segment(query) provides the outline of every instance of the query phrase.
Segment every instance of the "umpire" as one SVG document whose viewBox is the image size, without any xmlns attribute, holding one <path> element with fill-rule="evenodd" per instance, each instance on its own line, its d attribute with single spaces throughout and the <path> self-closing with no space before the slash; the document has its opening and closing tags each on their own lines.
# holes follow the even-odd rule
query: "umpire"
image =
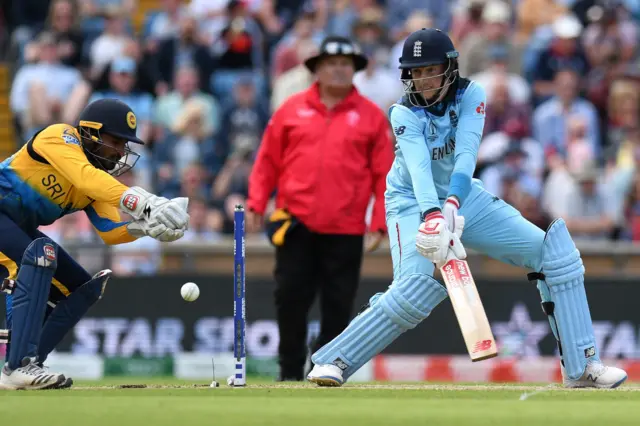
<svg viewBox="0 0 640 426">
<path fill-rule="evenodd" d="M 290 97 L 274 113 L 265 131 L 249 181 L 247 224 L 249 232 L 260 229 L 268 200 L 276 189 L 276 210 L 266 221 L 267 232 L 276 250 L 275 278 L 277 285 L 275 300 L 280 337 L 279 352 L 280 373 L 279 380 L 303 380 L 307 353 L 307 316 L 316 296 L 320 294 L 321 329 L 312 349 L 312 353 L 336 337 L 349 323 L 357 290 L 363 253 L 364 236 L 367 232 L 366 251 L 374 251 L 386 233 L 384 202 L 385 180 L 393 160 L 391 136 L 386 116 L 376 105 L 361 95 L 353 85 L 354 73 L 367 67 L 367 59 L 349 39 L 329 36 L 322 42 L 319 54 L 305 61 L 305 65 L 318 79 L 310 88 Z M 376 198 L 368 231 L 365 219 L 372 196 Z"/>
</svg>

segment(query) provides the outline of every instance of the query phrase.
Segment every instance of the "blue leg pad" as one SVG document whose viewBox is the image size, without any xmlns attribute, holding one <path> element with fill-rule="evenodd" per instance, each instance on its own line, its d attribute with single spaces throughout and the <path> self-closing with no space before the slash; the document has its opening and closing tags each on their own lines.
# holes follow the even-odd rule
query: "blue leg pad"
<svg viewBox="0 0 640 426">
<path fill-rule="evenodd" d="M 31 242 L 24 253 L 16 281 L 16 287 L 12 296 L 11 323 L 11 341 L 7 358 L 9 369 L 15 369 L 21 367 L 24 358 L 31 358 L 36 359 L 41 335 L 47 301 L 52 280 L 57 267 L 57 257 L 58 247 L 53 241 L 47 238 L 38 238 Z"/>
<path fill-rule="evenodd" d="M 335 364 L 343 370 L 343 377 L 345 381 L 361 367 L 406 331 L 414 328 L 423 320 L 428 317 L 432 310 L 447 297 L 446 289 L 430 276 L 421 274 L 414 274 L 395 281 L 383 295 L 377 294 L 371 298 L 370 307 L 359 314 L 340 335 L 319 350 L 312 357 L 313 364 Z"/>
<path fill-rule="evenodd" d="M 84 316 L 91 306 L 95 304 L 102 296 L 106 285 L 113 272 L 110 270 L 102 270 L 89 281 L 79 287 L 65 299 L 58 303 L 51 312 L 43 328 L 39 346 L 38 359 L 40 362 L 44 362 L 50 352 L 52 352 L 64 337 L 79 321 Z"/>
<path fill-rule="evenodd" d="M 584 371 L 588 360 L 599 360 L 591 318 L 584 285 L 584 274 L 585 270 L 579 253 L 569 233 L 564 220 L 560 219 L 553 222 L 548 230 L 543 244 L 542 261 L 542 269 L 554 306 L 554 315 L 563 352 L 563 358 L 567 376 L 572 379 L 577 379 L 581 377 Z"/>
</svg>

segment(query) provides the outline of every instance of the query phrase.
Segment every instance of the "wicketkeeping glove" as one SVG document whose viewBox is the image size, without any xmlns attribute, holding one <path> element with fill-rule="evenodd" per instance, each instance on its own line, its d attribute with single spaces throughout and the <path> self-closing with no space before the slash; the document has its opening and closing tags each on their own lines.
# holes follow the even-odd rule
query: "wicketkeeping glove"
<svg viewBox="0 0 640 426">
<path fill-rule="evenodd" d="M 122 196 L 120 202 L 120 209 L 129 214 L 137 220 L 144 219 L 151 223 L 157 222 L 166 226 L 167 228 L 175 230 L 182 229 L 187 229 L 190 217 L 187 212 L 188 203 L 188 199 L 184 202 L 179 198 L 172 200 L 154 195 L 139 187 L 130 187 Z"/>
</svg>

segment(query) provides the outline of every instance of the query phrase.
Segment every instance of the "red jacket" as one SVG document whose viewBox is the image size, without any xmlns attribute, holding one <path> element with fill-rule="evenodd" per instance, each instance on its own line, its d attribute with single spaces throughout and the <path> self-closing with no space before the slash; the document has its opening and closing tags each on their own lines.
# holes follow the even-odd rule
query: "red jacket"
<svg viewBox="0 0 640 426">
<path fill-rule="evenodd" d="M 362 235 L 366 232 L 365 215 L 371 196 L 375 195 L 375 200 L 370 231 L 385 231 L 384 193 L 386 185 L 386 176 L 391 167 L 394 157 L 389 125 L 383 111 L 353 88 L 350 94 L 330 111 L 320 100 L 318 83 L 308 89 L 289 98 L 273 115 L 264 134 L 249 180 L 249 191 L 248 208 L 263 215 L 273 189 L 277 189 L 276 208 L 285 208 L 311 230 L 318 233 L 334 234 Z"/>
</svg>

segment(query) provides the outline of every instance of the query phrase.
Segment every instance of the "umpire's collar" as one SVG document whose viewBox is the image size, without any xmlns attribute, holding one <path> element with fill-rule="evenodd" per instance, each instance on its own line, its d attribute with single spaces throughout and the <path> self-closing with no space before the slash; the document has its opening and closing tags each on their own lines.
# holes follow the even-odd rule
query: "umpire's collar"
<svg viewBox="0 0 640 426">
<path fill-rule="evenodd" d="M 353 84 L 351 89 L 347 96 L 332 108 L 331 111 L 339 111 L 345 109 L 359 108 L 357 107 L 362 96 Z M 319 83 L 317 81 L 307 90 L 306 97 L 307 102 L 314 108 L 320 111 L 329 111 L 326 105 L 321 101 Z"/>
</svg>

